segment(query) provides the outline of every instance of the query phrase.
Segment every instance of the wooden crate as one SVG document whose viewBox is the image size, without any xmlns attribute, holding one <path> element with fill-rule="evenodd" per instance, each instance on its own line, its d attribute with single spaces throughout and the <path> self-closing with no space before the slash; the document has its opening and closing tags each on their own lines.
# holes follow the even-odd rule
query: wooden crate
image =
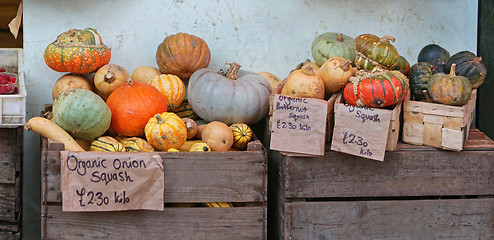
<svg viewBox="0 0 494 240">
<path fill-rule="evenodd" d="M 494 142 L 476 129 L 472 130 L 464 151 L 460 152 L 446 151 L 429 147 L 404 144 L 399 143 L 396 151 L 387 153 L 384 162 L 370 161 L 357 157 L 328 150 L 323 157 L 309 157 L 270 151 L 269 162 L 269 239 L 463 239 L 494 239 L 494 184 L 492 171 L 494 167 Z"/>
<path fill-rule="evenodd" d="M 477 91 L 475 88 L 471 97 L 467 104 L 461 107 L 451 106 L 440 104 L 417 101 L 408 100 L 403 103 L 404 112 L 403 117 L 403 130 L 402 141 L 407 143 L 419 145 L 425 145 L 445 149 L 458 151 L 462 150 L 469 133 L 477 96 Z"/>
<path fill-rule="evenodd" d="M 110 212 L 62 212 L 60 184 L 60 151 L 64 145 L 42 137 L 42 239 L 170 239 L 266 239 L 267 230 L 267 153 L 258 139 L 250 142 L 247 151 L 219 152 L 159 152 L 165 168 L 164 211 L 132 211 Z M 202 207 L 202 202 L 232 202 L 235 207 L 227 208 L 212 208 Z"/>
<path fill-rule="evenodd" d="M 18 239 L 20 228 L 21 207 L 22 199 L 21 182 L 22 156 L 23 130 L 21 126 L 17 128 L 0 128 L 0 202 L 0 239 Z"/>
</svg>

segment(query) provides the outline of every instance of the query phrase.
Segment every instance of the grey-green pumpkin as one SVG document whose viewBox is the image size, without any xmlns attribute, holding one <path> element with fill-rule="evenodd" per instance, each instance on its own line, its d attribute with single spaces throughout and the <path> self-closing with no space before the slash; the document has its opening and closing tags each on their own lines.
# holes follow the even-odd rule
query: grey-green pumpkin
<svg viewBox="0 0 494 240">
<path fill-rule="evenodd" d="M 69 89 L 59 94 L 54 101 L 53 106 L 53 116 L 55 123 L 64 129 L 76 139 L 91 140 L 95 139 L 105 133 L 109 127 L 111 122 L 111 111 L 102 98 L 92 91 L 85 89 Z"/>
<path fill-rule="evenodd" d="M 311 49 L 312 55 L 316 63 L 321 67 L 329 58 L 336 57 L 341 57 L 349 60 L 353 62 L 355 58 L 354 38 L 348 36 L 341 33 L 328 32 L 320 35 L 315 38 L 312 44 Z"/>
</svg>

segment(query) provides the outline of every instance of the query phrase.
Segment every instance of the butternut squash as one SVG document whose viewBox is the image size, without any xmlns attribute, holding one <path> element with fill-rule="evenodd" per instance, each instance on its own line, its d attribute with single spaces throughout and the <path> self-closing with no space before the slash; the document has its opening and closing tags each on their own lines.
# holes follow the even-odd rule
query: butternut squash
<svg viewBox="0 0 494 240">
<path fill-rule="evenodd" d="M 42 117 L 32 117 L 26 124 L 25 122 L 24 128 L 29 131 L 32 131 L 39 134 L 44 137 L 52 139 L 62 143 L 65 145 L 65 150 L 72 151 L 85 151 L 74 139 L 71 135 L 53 121 Z"/>
</svg>

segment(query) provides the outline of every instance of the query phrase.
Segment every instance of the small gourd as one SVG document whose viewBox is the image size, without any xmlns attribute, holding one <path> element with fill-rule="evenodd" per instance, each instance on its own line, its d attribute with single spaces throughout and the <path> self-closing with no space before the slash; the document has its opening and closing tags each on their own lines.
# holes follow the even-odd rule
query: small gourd
<svg viewBox="0 0 494 240">
<path fill-rule="evenodd" d="M 93 79 L 94 85 L 97 91 L 102 98 L 107 99 L 110 94 L 116 89 L 121 86 L 125 84 L 127 80 L 130 76 L 127 70 L 120 66 L 115 64 L 107 64 L 98 69 L 95 74 Z"/>
<path fill-rule="evenodd" d="M 125 147 L 119 142 L 114 138 L 110 136 L 103 136 L 99 137 L 91 143 L 90 150 L 90 151 L 111 152 L 123 152 L 125 151 Z"/>
<path fill-rule="evenodd" d="M 458 106 L 462 106 L 466 104 L 471 96 L 472 90 L 472 86 L 470 82 L 466 77 L 460 76 L 455 76 L 455 69 L 456 65 L 452 63 L 449 75 L 442 73 L 438 73 L 433 75 L 431 80 L 429 81 L 427 90 L 429 95 L 432 99 L 435 102 L 447 105 Z"/>
<path fill-rule="evenodd" d="M 176 108 L 171 112 L 174 112 L 178 116 L 182 118 L 188 118 L 194 120 L 198 120 L 199 118 L 195 112 L 194 112 L 187 99 L 184 99 L 183 103 L 177 108 Z"/>
<path fill-rule="evenodd" d="M 122 144 L 127 152 L 154 152 L 154 149 L 152 145 L 145 140 L 141 138 L 137 137 L 133 137 L 117 136 L 115 139 Z"/>
<path fill-rule="evenodd" d="M 171 148 L 166 151 L 168 152 L 179 152 L 181 151 L 175 148 Z"/>
<path fill-rule="evenodd" d="M 195 121 L 189 118 L 182 118 L 186 126 L 187 130 L 187 139 L 192 139 L 197 133 L 197 125 Z"/>
<path fill-rule="evenodd" d="M 185 98 L 186 92 L 186 88 L 184 83 L 178 76 L 171 74 L 162 74 L 155 77 L 148 83 L 158 89 L 165 97 L 168 103 L 168 110 L 173 111 L 180 106 L 183 102 Z"/>
<path fill-rule="evenodd" d="M 353 68 L 351 65 L 352 61 L 344 58 L 338 57 L 334 57 L 327 60 L 315 73 L 324 81 L 325 89 L 325 94 L 331 94 L 337 92 L 343 88 L 347 84 L 349 80 L 353 75 Z"/>
<path fill-rule="evenodd" d="M 148 142 L 157 150 L 162 151 L 166 151 L 171 148 L 179 149 L 185 143 L 187 136 L 187 130 L 185 124 L 175 113 L 168 112 L 164 112 L 160 114 L 156 114 L 154 117 L 151 117 L 145 127 L 145 135 Z"/>
<path fill-rule="evenodd" d="M 239 124 L 234 124 L 230 125 L 230 129 L 232 130 L 233 134 L 233 148 L 244 150 L 246 149 L 248 142 L 252 141 L 253 134 L 252 130 L 250 128 L 247 124 L 241 123 L 237 123 Z"/>
<path fill-rule="evenodd" d="M 208 144 L 203 142 L 199 142 L 192 145 L 189 151 L 192 152 L 210 152 L 211 150 L 211 149 L 208 145 Z"/>
<path fill-rule="evenodd" d="M 316 73 L 310 65 L 305 65 L 300 69 L 298 69 L 291 72 L 287 78 L 285 83 L 282 89 L 281 94 L 292 97 L 311 98 L 324 99 L 325 93 L 325 85 L 323 80 Z"/>
</svg>

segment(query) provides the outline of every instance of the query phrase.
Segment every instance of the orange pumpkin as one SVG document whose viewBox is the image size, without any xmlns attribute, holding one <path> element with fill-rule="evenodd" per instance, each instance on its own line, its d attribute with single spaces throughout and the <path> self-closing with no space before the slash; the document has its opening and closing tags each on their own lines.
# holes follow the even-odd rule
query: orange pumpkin
<svg viewBox="0 0 494 240">
<path fill-rule="evenodd" d="M 122 67 L 118 65 L 114 64 L 107 64 L 98 69 L 95 74 L 93 79 L 94 85 L 98 91 L 99 95 L 105 99 L 117 88 L 125 84 L 128 78 L 130 78 L 130 74 Z"/>
<path fill-rule="evenodd" d="M 162 43 L 158 46 L 156 54 L 156 61 L 161 73 L 177 75 L 181 79 L 185 81 L 197 70 L 199 69 L 208 67 L 211 57 L 209 47 L 204 40 L 196 36 L 185 33 L 178 33 L 166 37 Z"/>
<path fill-rule="evenodd" d="M 157 150 L 162 151 L 166 151 L 171 148 L 179 149 L 185 142 L 187 137 L 187 129 L 185 124 L 180 117 L 178 117 L 175 113 L 167 112 L 163 112 L 163 113 L 155 115 L 149 119 L 145 127 L 145 135 L 148 142 Z"/>
<path fill-rule="evenodd" d="M 155 87 L 166 97 L 168 104 L 168 110 L 173 111 L 179 107 L 183 102 L 185 98 L 186 90 L 185 85 L 181 79 L 175 75 L 169 74 L 162 74 L 155 77 L 148 83 Z"/>
<path fill-rule="evenodd" d="M 86 73 L 94 72 L 95 71 L 102 66 L 109 63 L 111 58 L 111 51 L 109 47 L 103 44 L 100 36 L 95 29 L 87 28 L 82 30 L 78 29 L 73 29 L 60 34 L 55 41 L 48 45 L 44 53 L 44 59 L 46 64 L 52 69 L 59 72 Z"/>
<path fill-rule="evenodd" d="M 144 129 L 149 119 L 156 114 L 167 111 L 167 101 L 163 94 L 157 89 L 151 85 L 146 83 L 134 82 L 129 78 L 126 84 L 123 85 L 113 91 L 108 98 L 106 102 L 112 112 L 111 127 L 118 134 L 125 136 L 142 136 L 144 133 Z"/>
</svg>

